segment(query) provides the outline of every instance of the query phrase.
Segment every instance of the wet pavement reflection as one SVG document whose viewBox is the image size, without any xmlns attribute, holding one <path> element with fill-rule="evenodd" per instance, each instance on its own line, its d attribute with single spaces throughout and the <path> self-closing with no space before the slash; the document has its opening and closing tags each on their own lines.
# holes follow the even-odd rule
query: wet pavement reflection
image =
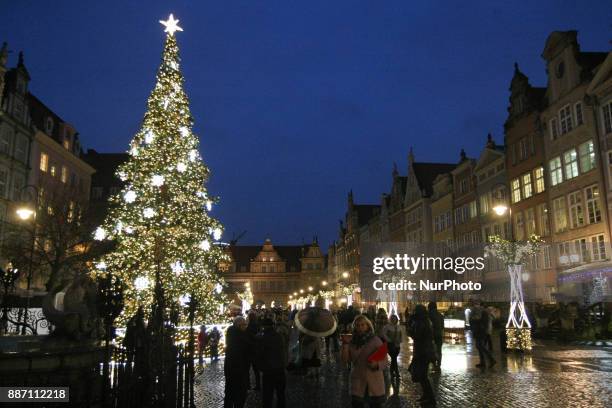
<svg viewBox="0 0 612 408">
<path fill-rule="evenodd" d="M 495 367 L 484 369 L 475 366 L 480 361 L 469 332 L 462 343 L 444 343 L 441 373 L 431 373 L 430 377 L 437 396 L 438 406 L 453 407 L 612 407 L 612 349 L 581 346 L 562 346 L 552 343 L 536 343 L 531 353 L 500 353 L 498 338 L 493 339 L 494 355 L 498 363 Z M 287 374 L 287 407 L 350 407 L 348 370 L 339 364 L 339 356 L 333 352 L 325 356 L 319 380 L 309 379 L 294 373 Z M 419 385 L 413 383 L 407 370 L 412 354 L 412 344 L 405 340 L 399 357 L 401 378 L 399 383 L 389 384 L 388 398 L 385 407 L 421 407 L 416 401 L 421 394 Z M 223 361 L 217 363 L 205 365 L 202 374 L 197 377 L 197 407 L 223 407 Z M 249 391 L 246 407 L 261 407 L 259 392 Z"/>
</svg>

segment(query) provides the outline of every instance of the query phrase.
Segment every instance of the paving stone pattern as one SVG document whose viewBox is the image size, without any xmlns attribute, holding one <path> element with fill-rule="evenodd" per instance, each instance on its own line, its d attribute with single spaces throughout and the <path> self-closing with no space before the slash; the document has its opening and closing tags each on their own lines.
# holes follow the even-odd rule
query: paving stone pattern
<svg viewBox="0 0 612 408">
<path fill-rule="evenodd" d="M 478 363 L 477 352 L 468 344 L 444 345 L 442 372 L 431 376 L 439 407 L 527 407 L 532 408 L 547 407 L 612 407 L 612 350 L 585 346 L 564 347 L 548 344 L 537 345 L 530 354 L 520 355 L 495 353 L 499 363 L 493 368 L 483 370 L 474 366 Z M 324 358 L 319 381 L 292 373 L 287 374 L 287 408 L 314 407 L 350 407 L 349 384 L 349 372 L 338 363 L 338 356 L 332 353 Z M 196 407 L 222 407 L 224 385 L 223 360 L 211 364 L 207 363 L 196 380 Z M 412 382 L 407 371 L 411 353 L 411 345 L 405 341 L 400 358 L 401 378 L 398 389 L 391 388 L 385 407 L 421 407 L 416 401 L 420 396 L 420 387 Z M 251 390 L 248 396 L 246 407 L 261 407 L 260 392 Z"/>
</svg>

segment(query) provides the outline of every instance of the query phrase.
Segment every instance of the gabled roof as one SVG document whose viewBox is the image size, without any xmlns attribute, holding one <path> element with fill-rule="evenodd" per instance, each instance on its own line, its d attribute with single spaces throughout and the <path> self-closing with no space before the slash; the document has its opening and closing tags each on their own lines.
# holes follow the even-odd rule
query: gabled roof
<svg viewBox="0 0 612 408">
<path fill-rule="evenodd" d="M 255 259 L 264 246 L 260 245 L 232 245 L 228 247 L 233 260 L 236 264 L 236 272 L 241 272 L 243 265 L 248 273 L 250 270 L 250 262 Z M 289 272 L 295 271 L 296 272 L 301 270 L 301 265 L 300 260 L 307 251 L 307 248 L 311 245 L 278 246 L 274 244 L 274 249 L 286 264 L 286 271 Z"/>
<path fill-rule="evenodd" d="M 52 132 L 49 136 L 59 143 L 61 143 L 62 139 L 58 129 L 60 129 L 59 125 L 66 122 L 49 108 L 33 94 L 28 93 L 27 98 L 32 122 L 36 127 L 39 130 L 46 133 L 46 124 L 47 118 L 52 117 L 54 124 Z"/>
<path fill-rule="evenodd" d="M 450 172 L 458 166 L 456 164 L 444 163 L 436 163 L 414 162 L 412 168 L 420 189 L 424 192 L 424 195 L 428 197 L 432 195 L 433 191 L 433 185 L 435 180 L 438 175 Z"/>
<path fill-rule="evenodd" d="M 358 219 L 358 227 L 366 224 L 373 218 L 380 213 L 381 205 L 360 204 L 353 206 L 354 211 L 356 211 Z"/>
<path fill-rule="evenodd" d="M 579 52 L 578 56 L 577 61 L 581 66 L 582 68 L 590 73 L 591 71 L 604 62 L 608 54 L 607 52 Z"/>
</svg>

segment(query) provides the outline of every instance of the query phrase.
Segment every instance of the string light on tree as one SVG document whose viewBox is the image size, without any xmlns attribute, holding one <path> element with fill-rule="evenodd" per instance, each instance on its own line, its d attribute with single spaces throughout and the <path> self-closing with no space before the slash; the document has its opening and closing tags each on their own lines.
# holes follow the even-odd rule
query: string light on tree
<svg viewBox="0 0 612 408">
<path fill-rule="evenodd" d="M 94 239 L 100 241 L 104 240 L 105 239 L 107 235 L 105 230 L 101 227 L 97 227 L 94 233 Z"/>
<path fill-rule="evenodd" d="M 128 190 L 124 195 L 124 199 L 126 203 L 133 203 L 136 199 L 136 192 L 132 191 L 133 190 Z"/>
</svg>

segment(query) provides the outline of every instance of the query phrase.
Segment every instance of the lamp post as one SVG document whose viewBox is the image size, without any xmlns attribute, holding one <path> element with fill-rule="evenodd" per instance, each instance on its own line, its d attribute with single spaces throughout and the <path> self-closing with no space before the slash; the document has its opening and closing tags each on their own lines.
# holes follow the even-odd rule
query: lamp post
<svg viewBox="0 0 612 408">
<path fill-rule="evenodd" d="M 31 293 L 30 295 L 33 269 L 33 262 L 36 237 L 36 210 L 39 206 L 39 188 L 33 185 L 25 185 L 20 192 L 22 198 L 22 202 L 16 211 L 17 216 L 23 221 L 27 221 L 32 220 L 32 237 L 30 251 L 30 256 L 28 269 L 26 289 L 27 293 L 26 302 L 26 307 L 24 313 L 22 331 L 22 335 L 26 335 L 26 329 L 28 326 L 28 316 Z M 24 195 L 29 190 L 34 193 L 33 200 L 31 196 L 27 199 L 23 199 Z M 30 203 L 34 203 L 33 209 Z"/>
<path fill-rule="evenodd" d="M 10 289 L 14 287 L 14 283 L 18 276 L 18 269 L 14 268 L 9 264 L 6 269 L 7 270 L 0 268 L 0 280 L 3 286 L 4 291 L 3 300 L 3 305 L 1 323 L 1 328 L 3 333 L 8 332 L 8 324 L 9 320 L 8 313 L 8 296 Z"/>
</svg>

